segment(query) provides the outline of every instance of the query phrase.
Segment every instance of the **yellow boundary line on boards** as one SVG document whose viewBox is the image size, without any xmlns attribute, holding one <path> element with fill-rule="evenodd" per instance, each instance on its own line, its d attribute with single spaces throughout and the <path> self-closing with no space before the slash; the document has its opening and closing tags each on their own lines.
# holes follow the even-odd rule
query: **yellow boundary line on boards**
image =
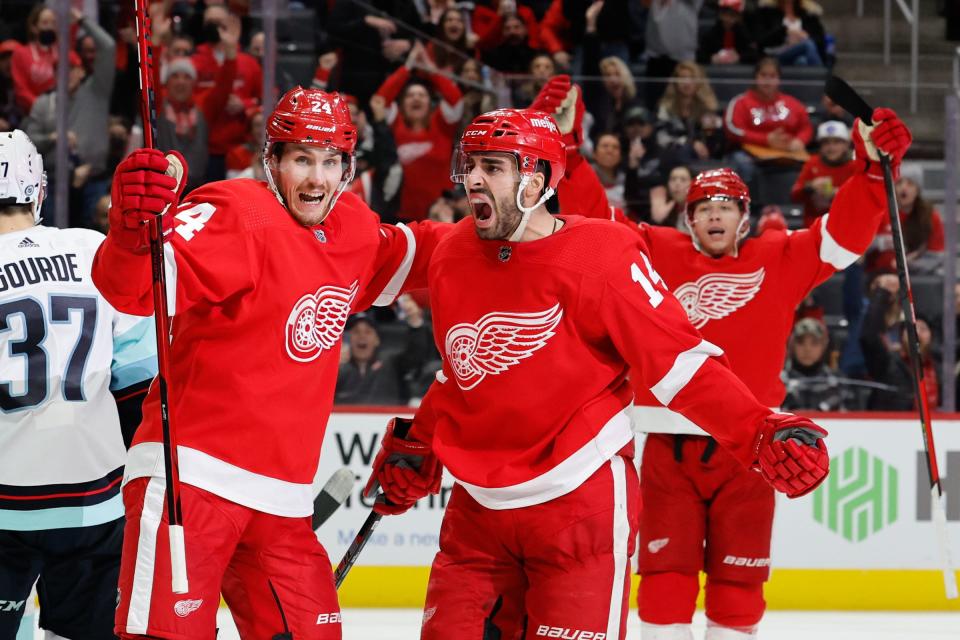
<svg viewBox="0 0 960 640">
<path fill-rule="evenodd" d="M 851 610 L 960 611 L 960 600 L 950 601 L 945 600 L 942 574 L 935 570 L 843 570 L 773 569 L 771 581 L 766 585 L 765 596 L 769 609 L 792 610 Z M 344 607 L 390 607 L 421 608 L 424 602 L 429 567 L 376 567 L 362 566 L 353 568 L 340 591 L 340 604 Z M 630 602 L 635 608 L 638 577 L 633 575 Z M 698 606 L 703 606 L 702 590 Z"/>
</svg>

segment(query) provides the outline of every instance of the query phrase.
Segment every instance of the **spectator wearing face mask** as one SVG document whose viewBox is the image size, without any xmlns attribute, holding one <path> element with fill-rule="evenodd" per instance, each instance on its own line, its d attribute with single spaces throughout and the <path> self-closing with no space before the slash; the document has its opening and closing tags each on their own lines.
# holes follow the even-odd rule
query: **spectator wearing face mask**
<svg viewBox="0 0 960 640">
<path fill-rule="evenodd" d="M 37 97 L 53 88 L 56 83 L 55 69 L 58 57 L 57 38 L 57 22 L 56 15 L 52 9 L 41 3 L 37 3 L 31 11 L 27 19 L 27 44 L 13 52 L 12 65 L 12 73 L 17 104 L 24 113 L 29 113 Z"/>
<path fill-rule="evenodd" d="M 804 318 L 795 323 L 790 339 L 788 360 L 781 376 L 786 388 L 786 396 L 780 407 L 785 411 L 804 410 L 827 411 L 842 411 L 848 409 L 854 399 L 844 389 L 838 376 L 838 372 L 828 365 L 829 343 L 826 326 L 819 320 L 812 318 Z"/>
<path fill-rule="evenodd" d="M 851 154 L 850 133 L 846 125 L 839 121 L 826 121 L 817 128 L 817 139 L 819 146 L 819 152 L 808 159 L 803 166 L 791 191 L 791 200 L 804 205 L 804 226 L 809 227 L 815 219 L 827 213 L 835 195 L 840 186 L 856 172 L 856 166 Z"/>
<path fill-rule="evenodd" d="M 246 53 L 238 51 L 241 29 L 240 19 L 223 5 L 211 5 L 205 9 L 203 19 L 203 32 L 206 43 L 198 45 L 192 59 L 197 72 L 197 100 L 202 103 L 206 95 L 216 88 L 217 73 L 227 60 L 235 58 L 236 74 L 224 111 L 216 120 L 210 122 L 209 143 L 209 160 L 206 173 L 207 181 L 223 179 L 226 175 L 225 157 L 230 148 L 246 140 L 249 124 L 248 115 L 259 105 L 262 94 L 262 76 L 261 69 L 255 58 Z"/>
</svg>

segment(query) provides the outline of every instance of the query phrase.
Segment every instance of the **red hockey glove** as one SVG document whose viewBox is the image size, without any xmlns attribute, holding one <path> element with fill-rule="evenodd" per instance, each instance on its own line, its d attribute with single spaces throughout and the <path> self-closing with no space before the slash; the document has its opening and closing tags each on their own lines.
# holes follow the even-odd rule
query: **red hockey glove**
<svg viewBox="0 0 960 640">
<path fill-rule="evenodd" d="M 569 75 L 558 75 L 553 77 L 546 83 L 529 108 L 549 113 L 554 116 L 567 149 L 567 175 L 582 159 L 579 152 L 579 147 L 583 140 L 582 122 L 585 110 L 580 87 L 572 83 Z"/>
<path fill-rule="evenodd" d="M 386 516 L 404 513 L 419 500 L 429 494 L 439 493 L 442 474 L 442 466 L 428 445 L 413 439 L 405 439 L 413 420 L 396 417 L 389 422 L 381 443 L 381 447 L 374 462 L 371 476 L 364 490 L 364 495 L 369 498 L 377 493 L 378 488 L 382 488 L 382 494 L 374 504 L 373 510 Z"/>
<path fill-rule="evenodd" d="M 859 118 L 855 121 L 852 134 L 856 159 L 864 161 L 863 171 L 873 178 L 883 180 L 883 175 L 879 154 L 889 156 L 894 179 L 898 179 L 901 162 L 912 141 L 912 133 L 892 109 L 878 108 L 872 114 L 873 126 L 867 126 Z"/>
<path fill-rule="evenodd" d="M 790 498 L 800 497 L 814 490 L 826 477 L 829 471 L 829 457 L 826 446 L 822 440 L 828 433 L 807 418 L 790 414 L 775 413 L 768 416 L 762 429 L 757 448 L 759 470 L 766 481 Z"/>
<path fill-rule="evenodd" d="M 155 149 L 139 149 L 133 152 L 117 166 L 111 190 L 111 204 L 109 212 L 110 232 L 119 246 L 134 252 L 145 252 L 149 245 L 149 231 L 145 223 L 154 216 L 162 214 L 169 206 L 177 203 L 186 183 L 187 165 L 182 155 L 175 151 L 167 154 Z"/>
</svg>

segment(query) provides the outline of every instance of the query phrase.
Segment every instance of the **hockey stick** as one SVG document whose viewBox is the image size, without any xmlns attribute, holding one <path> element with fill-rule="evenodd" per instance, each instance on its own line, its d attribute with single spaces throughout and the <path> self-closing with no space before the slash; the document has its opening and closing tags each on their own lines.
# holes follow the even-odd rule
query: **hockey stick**
<svg viewBox="0 0 960 640">
<path fill-rule="evenodd" d="M 349 495 L 354 485 L 356 477 L 353 471 L 348 468 L 341 468 L 330 477 L 314 501 L 314 510 L 312 520 L 312 527 L 314 531 L 320 528 L 333 513 L 339 508 Z"/>
<path fill-rule="evenodd" d="M 169 525 L 168 529 L 171 559 L 172 591 L 178 594 L 188 593 L 188 580 L 186 568 L 184 534 L 180 495 L 179 471 L 175 432 L 171 423 L 167 387 L 167 374 L 169 370 L 169 330 L 164 263 L 163 232 L 163 216 L 159 215 L 149 222 L 152 282 L 158 361 L 158 386 L 162 427 L 167 510 Z M 150 40 L 152 34 L 150 21 L 147 11 L 147 0 L 134 0 L 137 32 L 142 122 L 145 148 L 154 148 L 156 129 L 156 115 L 153 82 L 153 53 Z"/>
<path fill-rule="evenodd" d="M 904 311 L 911 362 L 913 385 L 923 432 L 925 451 L 931 488 L 932 513 L 938 540 L 946 595 L 948 599 L 958 598 L 957 581 L 951 558 L 942 489 L 930 416 L 924 371 L 922 364 L 916 325 L 916 316 L 899 213 L 894 188 L 893 176 L 889 158 L 885 154 L 880 154 L 900 287 L 900 304 Z M 872 122 L 873 110 L 853 88 L 840 78 L 833 76 L 828 79 L 825 89 L 826 95 L 843 108 L 866 123 Z"/>
</svg>

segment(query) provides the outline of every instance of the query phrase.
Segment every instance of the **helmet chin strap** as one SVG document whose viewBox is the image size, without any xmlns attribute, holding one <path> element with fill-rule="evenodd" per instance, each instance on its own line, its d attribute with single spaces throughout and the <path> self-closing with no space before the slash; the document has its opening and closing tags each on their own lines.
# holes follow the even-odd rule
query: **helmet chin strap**
<svg viewBox="0 0 960 640">
<path fill-rule="evenodd" d="M 517 207 L 522 213 L 520 222 L 515 230 L 507 240 L 511 242 L 519 242 L 529 222 L 532 213 L 553 195 L 554 189 L 548 187 L 537 202 L 529 207 L 525 207 L 522 203 L 522 194 L 531 177 L 526 175 L 521 177 L 516 196 L 516 203 Z"/>
</svg>

